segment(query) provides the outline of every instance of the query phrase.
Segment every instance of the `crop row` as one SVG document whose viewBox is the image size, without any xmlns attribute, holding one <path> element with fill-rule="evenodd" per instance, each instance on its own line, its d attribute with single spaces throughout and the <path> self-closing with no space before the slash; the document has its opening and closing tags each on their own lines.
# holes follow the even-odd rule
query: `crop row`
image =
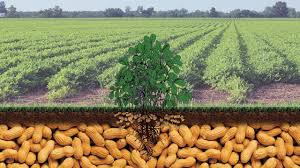
<svg viewBox="0 0 300 168">
<path fill-rule="evenodd" d="M 52 39 L 53 39 L 50 35 L 50 38 L 45 37 L 45 39 L 36 43 L 35 38 L 36 37 L 29 37 L 29 41 L 22 42 L 21 41 L 19 45 L 14 43 L 10 45 L 15 47 L 29 45 L 30 47 L 24 50 L 10 50 L 0 54 L 0 58 L 2 59 L 6 58 L 10 58 L 18 56 L 19 57 L 25 57 L 30 56 L 31 59 L 32 55 L 36 55 L 41 56 L 36 53 L 44 52 L 46 56 L 46 53 L 51 51 L 53 50 L 57 50 L 57 48 L 64 48 L 73 47 L 79 44 L 86 43 L 101 41 L 108 42 L 115 42 L 123 40 L 131 36 L 130 34 L 136 35 L 140 33 L 144 33 L 145 34 L 146 29 L 142 28 L 135 31 L 130 33 L 128 30 L 117 30 L 109 32 L 104 31 L 96 34 L 88 34 L 70 35 L 63 35 L 59 37 L 54 36 L 55 40 L 53 42 Z M 158 31 L 162 28 L 159 27 L 157 28 L 153 28 L 152 31 Z M 57 43 L 57 45 L 55 41 L 59 41 Z M 3 60 L 6 61 L 8 60 Z"/>
<path fill-rule="evenodd" d="M 92 58 L 97 55 L 112 51 L 118 48 L 123 48 L 137 41 L 141 37 L 137 35 L 125 41 L 121 41 L 113 44 L 111 43 L 101 43 L 96 45 L 89 46 L 85 45 L 79 50 L 61 55 L 56 56 L 43 59 L 40 59 L 25 61 L 15 67 L 11 68 L 3 73 L 0 77 L 0 97 L 5 98 L 10 96 L 14 96 L 28 91 L 32 88 L 44 86 L 46 85 L 48 78 L 55 74 L 62 68 L 66 66 L 71 63 L 83 58 Z"/>
<path fill-rule="evenodd" d="M 23 52 L 19 54 L 16 56 L 12 56 L 7 54 L 7 58 L 2 60 L 0 64 L 0 74 L 4 72 L 10 68 L 15 66 L 21 63 L 47 59 L 53 57 L 63 56 L 67 54 L 70 54 L 74 52 L 82 50 L 87 48 L 91 48 L 99 46 L 108 45 L 112 45 L 119 41 L 125 41 L 130 40 L 131 36 L 130 37 L 128 33 L 124 35 L 116 36 L 111 36 L 111 35 L 100 38 L 97 40 L 90 40 L 86 41 L 78 40 L 72 42 L 67 45 L 63 46 L 55 47 L 55 46 L 45 50 L 41 51 L 33 51 Z M 136 32 L 135 36 L 142 35 L 146 32 L 144 31 L 138 31 L 140 32 Z"/>
<path fill-rule="evenodd" d="M 12 22 L 12 25 L 8 25 L 11 23 L 5 23 L 3 27 L 1 26 L 2 35 L 0 41 L 0 50 L 6 48 L 10 49 L 17 48 L 27 48 L 24 46 L 29 46 L 30 43 L 34 41 L 37 42 L 42 42 L 46 39 L 60 40 L 82 38 L 95 38 L 100 37 L 103 35 L 113 34 L 117 35 L 121 33 L 131 32 L 135 32 L 141 29 L 145 28 L 146 25 L 151 25 L 151 29 L 166 29 L 164 28 L 173 29 L 186 29 L 195 28 L 199 26 L 199 24 L 204 24 L 210 22 L 198 22 L 179 23 L 174 22 L 173 24 L 167 23 L 164 24 L 160 22 L 155 23 L 156 21 L 151 22 L 147 23 L 140 21 L 138 21 L 131 25 L 126 23 L 126 21 L 122 23 L 120 21 L 116 22 L 97 21 L 90 24 L 86 22 L 83 24 L 79 24 L 77 23 L 73 25 L 69 25 L 69 23 L 65 22 L 58 24 L 44 23 L 47 25 L 45 27 L 43 22 L 36 26 L 34 21 L 30 22 L 24 23 L 24 25 L 17 27 L 15 22 Z"/>
<path fill-rule="evenodd" d="M 0 94 L 2 98 L 19 95 L 20 93 L 24 93 L 31 90 L 33 88 L 46 86 L 49 78 L 71 63 L 75 62 L 79 60 L 84 59 L 82 63 L 86 64 L 86 60 L 92 59 L 99 54 L 100 58 L 103 54 L 116 50 L 128 47 L 137 41 L 143 36 L 138 33 L 145 34 L 146 29 L 141 29 L 132 37 L 127 34 L 123 35 L 126 40 L 118 40 L 123 38 L 121 37 L 113 37 L 104 41 L 98 42 L 93 42 L 94 44 L 90 46 L 86 44 L 81 46 L 73 46 L 79 49 L 75 51 L 69 47 L 65 47 L 69 52 L 57 54 L 50 57 L 47 54 L 45 58 L 40 57 L 36 57 L 36 59 L 24 61 L 19 64 L 15 67 L 9 69 L 2 74 L 0 78 L 1 82 L 0 87 Z M 25 57 L 19 57 L 23 59 Z M 156 31 L 155 29 L 152 31 Z"/>
<path fill-rule="evenodd" d="M 36 59 L 53 55 L 57 55 L 61 54 L 58 50 L 72 50 L 72 48 L 76 48 L 76 46 L 83 45 L 84 47 L 84 44 L 88 45 L 91 43 L 101 42 L 104 43 L 114 43 L 118 41 L 124 41 L 130 38 L 130 34 L 126 33 L 121 33 L 123 34 L 115 35 L 117 34 L 112 34 L 102 35 L 96 38 L 95 37 L 91 38 L 87 37 L 82 39 L 78 38 L 74 40 L 68 40 L 67 38 L 65 42 L 61 42 L 62 40 L 61 38 L 59 44 L 51 43 L 51 41 L 44 40 L 45 45 L 38 45 L 37 43 L 38 48 L 31 50 L 31 49 L 20 51 L 13 51 L 1 54 L 1 58 L 3 59 L 7 59 L 7 60 L 12 58 L 21 60 Z M 136 32 L 135 33 L 136 35 L 145 33 L 145 29 L 144 31 L 143 29 Z"/>
<path fill-rule="evenodd" d="M 240 53 L 239 48 L 240 48 L 238 38 L 234 24 L 231 24 L 227 30 L 225 31 L 221 40 L 217 47 L 209 56 L 206 61 L 206 68 L 204 71 L 204 75 L 203 77 L 207 83 L 221 90 L 225 90 L 225 91 L 229 92 L 231 98 L 235 101 L 242 101 L 249 87 L 246 81 L 240 77 L 245 71 L 243 62 L 242 62 Z"/>
<path fill-rule="evenodd" d="M 206 60 L 198 60 L 202 66 L 205 65 L 204 70 L 203 81 L 220 90 L 224 90 L 230 94 L 230 99 L 234 101 L 244 101 L 248 93 L 252 88 L 263 84 L 267 84 L 273 82 L 288 82 L 292 81 L 298 77 L 297 68 L 292 62 L 299 62 L 299 58 L 297 58 L 297 48 L 293 50 L 293 46 L 296 48 L 297 44 L 291 46 L 284 45 L 282 41 L 286 41 L 286 40 L 274 37 L 273 33 L 266 30 L 263 31 L 259 28 L 255 28 L 255 25 L 245 24 L 237 21 L 232 24 L 225 32 L 220 42 L 209 55 Z M 197 71 L 201 74 L 201 69 Z"/>
<path fill-rule="evenodd" d="M 198 40 L 179 53 L 179 54 L 182 58 L 183 65 L 182 69 L 181 76 L 185 79 L 192 85 L 198 85 L 201 83 L 204 66 L 206 58 L 208 55 L 209 50 L 214 46 L 216 41 L 223 33 L 227 26 L 223 26 L 214 30 L 207 34 L 205 33 L 201 34 L 202 37 Z"/>
<path fill-rule="evenodd" d="M 80 90 L 88 88 L 93 88 L 98 85 L 103 86 L 104 81 L 99 84 L 99 82 L 95 76 L 99 75 L 109 67 L 110 67 L 116 63 L 117 58 L 119 58 L 125 53 L 126 49 L 119 49 L 119 50 L 95 57 L 94 59 L 83 59 L 70 65 L 63 69 L 58 73 L 50 79 L 48 86 L 49 92 L 49 98 L 52 99 L 63 98 L 73 94 Z M 175 38 L 173 33 L 167 33 L 160 39 L 166 41 L 170 39 L 177 39 L 181 36 L 188 33 L 184 31 L 179 31 L 181 32 L 177 32 Z M 113 79 L 113 76 L 110 72 L 109 78 Z M 118 64 L 112 67 L 117 69 Z"/>
<path fill-rule="evenodd" d="M 186 36 L 183 36 L 175 40 L 171 40 L 170 43 L 172 45 L 173 43 L 175 47 L 172 46 L 172 48 L 174 51 L 179 51 L 182 47 L 183 46 L 188 47 L 193 44 L 195 39 L 201 40 L 202 36 L 207 33 L 215 29 L 215 25 L 211 25 L 210 28 L 206 28 L 200 31 L 201 32 L 196 32 L 196 34 L 191 35 L 187 34 Z M 111 86 L 114 80 L 114 74 L 116 74 L 119 70 L 121 66 L 122 65 L 117 65 L 110 68 L 109 68 L 99 75 L 98 78 L 99 82 L 103 85 L 101 86 Z M 193 41 L 193 43 L 190 42 Z M 183 57 L 182 59 L 184 59 Z"/>
<path fill-rule="evenodd" d="M 68 35 L 57 37 L 46 37 L 42 39 L 30 38 L 29 37 L 30 41 L 23 41 L 16 44 L 12 43 L 11 45 L 11 43 L 5 46 L 1 46 L 0 51 L 0 58 L 5 58 L 32 52 L 38 52 L 43 51 L 47 49 L 54 49 L 60 47 L 71 46 L 75 44 L 94 42 L 98 41 L 105 40 L 110 36 L 114 37 L 116 39 L 126 35 L 127 34 L 126 30 L 125 32 L 113 32 L 104 34 L 82 35 Z"/>
<path fill-rule="evenodd" d="M 288 66 L 292 68 L 288 75 L 289 75 L 289 79 L 300 81 L 300 61 L 299 57 L 300 51 L 300 44 L 298 41 L 298 39 L 294 39 L 293 36 L 289 37 L 289 32 L 285 32 L 281 34 L 284 34 L 280 36 L 279 35 L 272 32 L 268 32 L 267 31 L 263 32 L 257 32 L 258 35 L 268 41 L 269 45 L 272 45 L 282 56 L 286 57 L 287 61 L 286 62 L 290 65 Z"/>
<path fill-rule="evenodd" d="M 207 34 L 212 31 L 218 28 L 218 26 L 223 26 L 219 24 L 213 24 L 211 25 L 209 24 L 202 27 L 198 30 L 200 31 L 196 31 L 192 33 L 190 33 L 177 39 L 174 39 L 168 42 L 172 47 L 174 52 L 177 53 L 181 51 L 186 49 L 186 47 L 192 44 L 196 41 L 198 40 L 206 34 Z"/>
<path fill-rule="evenodd" d="M 294 67 L 290 66 L 288 59 L 278 51 L 275 47 L 268 44 L 268 41 L 273 41 L 273 38 L 269 38 L 268 40 L 263 40 L 262 36 L 258 36 L 247 27 L 240 25 L 240 29 L 241 35 L 244 40 L 247 47 L 248 53 L 248 61 L 253 69 L 253 74 L 251 75 L 249 80 L 256 81 L 255 85 L 262 84 L 266 84 L 272 82 L 287 82 L 291 80 L 294 76 L 294 71 L 295 71 Z"/>
</svg>

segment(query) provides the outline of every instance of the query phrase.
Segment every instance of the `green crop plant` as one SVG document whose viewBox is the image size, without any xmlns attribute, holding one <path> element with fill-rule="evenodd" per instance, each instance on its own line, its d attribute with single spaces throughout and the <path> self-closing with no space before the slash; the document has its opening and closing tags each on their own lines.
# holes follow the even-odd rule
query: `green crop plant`
<svg viewBox="0 0 300 168">
<path fill-rule="evenodd" d="M 142 42 L 139 42 L 135 47 L 130 47 L 126 55 L 119 60 L 121 66 L 114 83 L 110 88 L 110 98 L 114 100 L 116 104 L 122 107 L 136 107 L 141 110 L 139 114 L 125 112 L 121 112 L 115 115 L 118 120 L 117 124 L 123 127 L 132 127 L 136 132 L 136 137 L 142 142 L 142 146 L 146 152 L 148 156 L 152 156 L 152 148 L 154 144 L 156 144 L 159 138 L 159 129 L 161 124 L 165 122 L 174 123 L 178 124 L 183 121 L 183 116 L 179 115 L 157 115 L 149 112 L 145 109 L 152 108 L 168 108 L 177 106 L 179 102 L 186 103 L 191 99 L 191 91 L 187 88 L 187 84 L 183 79 L 179 78 L 182 64 L 180 56 L 175 54 L 170 48 L 169 43 L 162 44 L 160 41 L 156 40 L 156 35 L 153 34 L 149 36 L 145 36 Z M 128 118 L 125 121 L 124 118 Z"/>
<path fill-rule="evenodd" d="M 145 36 L 143 41 L 138 43 L 135 47 L 130 47 L 125 56 L 121 58 L 119 62 L 122 66 L 120 70 L 116 75 L 116 81 L 110 89 L 110 96 L 115 102 L 117 104 L 122 107 L 138 107 L 143 108 L 160 107 L 164 108 L 175 107 L 179 103 L 187 103 L 191 98 L 191 91 L 188 89 L 187 84 L 183 79 L 179 78 L 180 69 L 182 65 L 181 57 L 172 52 L 168 43 L 162 44 L 160 41 L 156 40 L 156 35 L 152 34 L 151 36 Z"/>
</svg>

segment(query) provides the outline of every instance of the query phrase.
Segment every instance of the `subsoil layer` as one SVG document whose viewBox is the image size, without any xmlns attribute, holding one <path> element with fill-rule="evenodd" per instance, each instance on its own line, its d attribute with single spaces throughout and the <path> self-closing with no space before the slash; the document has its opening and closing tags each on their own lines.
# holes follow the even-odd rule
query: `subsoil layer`
<svg viewBox="0 0 300 168">
<path fill-rule="evenodd" d="M 262 123 L 258 122 L 250 123 L 220 123 L 206 122 L 202 125 L 197 124 L 188 126 L 183 124 L 177 125 L 164 124 L 149 130 L 147 124 L 143 125 L 139 125 L 141 129 L 136 129 L 137 127 L 120 128 L 106 123 L 92 123 L 88 122 L 74 123 L 59 122 L 55 123 L 39 122 L 34 123 L 25 121 L 18 123 L 1 123 L 0 135 L 1 149 L 0 168 L 43 168 L 47 167 L 68 168 L 159 168 L 167 167 L 172 168 L 181 168 L 185 167 L 194 168 L 198 167 L 203 168 L 238 168 L 249 167 L 274 168 L 278 167 L 283 168 L 299 168 L 300 162 L 300 141 L 299 137 L 300 129 L 299 124 L 290 122 L 282 123 Z"/>
</svg>

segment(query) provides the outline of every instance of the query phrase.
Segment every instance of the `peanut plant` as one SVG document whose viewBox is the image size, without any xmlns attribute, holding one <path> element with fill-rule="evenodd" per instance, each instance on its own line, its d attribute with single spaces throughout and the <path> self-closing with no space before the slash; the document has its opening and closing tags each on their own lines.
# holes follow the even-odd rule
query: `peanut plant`
<svg viewBox="0 0 300 168">
<path fill-rule="evenodd" d="M 119 106 L 126 107 L 130 106 L 146 108 L 157 107 L 175 107 L 179 102 L 186 103 L 191 99 L 191 94 L 187 87 L 186 82 L 180 78 L 179 79 L 180 68 L 182 64 L 180 56 L 173 53 L 168 43 L 162 45 L 160 41 L 156 40 L 156 35 L 152 34 L 151 36 L 145 36 L 143 41 L 139 43 L 134 47 L 129 48 L 126 56 L 121 58 L 119 62 L 123 66 L 116 77 L 116 80 L 114 84 L 111 88 L 110 98 L 112 98 Z"/>
<path fill-rule="evenodd" d="M 118 125 L 125 127 L 131 127 L 135 129 L 137 133 L 136 135 L 143 143 L 144 148 L 146 148 L 149 155 L 150 156 L 152 152 L 152 146 L 157 143 L 159 132 L 158 128 L 164 121 L 178 124 L 183 120 L 181 116 L 165 117 L 166 116 L 161 117 L 154 114 L 150 114 L 144 109 L 153 108 L 167 108 L 176 107 L 178 103 L 187 103 L 191 98 L 191 93 L 188 89 L 185 81 L 179 78 L 180 68 L 182 64 L 180 56 L 175 54 L 172 51 L 168 43 L 164 44 L 157 40 L 156 39 L 156 35 L 153 34 L 149 36 L 145 36 L 143 41 L 139 43 L 134 47 L 129 48 L 126 56 L 121 58 L 119 62 L 122 66 L 119 72 L 116 76 L 116 80 L 114 84 L 111 88 L 110 98 L 114 100 L 116 104 L 122 107 L 134 107 L 142 109 L 140 115 L 136 115 L 125 113 L 120 113 L 115 116 L 119 119 Z"/>
</svg>

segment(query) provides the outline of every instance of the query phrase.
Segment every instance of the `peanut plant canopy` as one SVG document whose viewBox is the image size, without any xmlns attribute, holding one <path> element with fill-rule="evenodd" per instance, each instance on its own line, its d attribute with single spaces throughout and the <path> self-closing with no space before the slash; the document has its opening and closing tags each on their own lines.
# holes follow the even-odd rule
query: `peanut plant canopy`
<svg viewBox="0 0 300 168">
<path fill-rule="evenodd" d="M 188 89 L 187 84 L 184 80 L 180 78 L 178 74 L 180 73 L 182 64 L 180 56 L 175 54 L 172 52 L 168 43 L 162 44 L 160 41 L 156 40 L 156 35 L 152 34 L 149 36 L 145 36 L 143 41 L 138 43 L 135 47 L 130 47 L 126 55 L 119 60 L 119 63 L 123 65 L 119 72 L 117 73 L 115 82 L 110 89 L 110 98 L 114 100 L 116 104 L 122 107 L 136 107 L 147 108 L 156 107 L 169 108 L 176 107 L 180 103 L 188 103 L 192 97 L 190 89 Z"/>
</svg>

